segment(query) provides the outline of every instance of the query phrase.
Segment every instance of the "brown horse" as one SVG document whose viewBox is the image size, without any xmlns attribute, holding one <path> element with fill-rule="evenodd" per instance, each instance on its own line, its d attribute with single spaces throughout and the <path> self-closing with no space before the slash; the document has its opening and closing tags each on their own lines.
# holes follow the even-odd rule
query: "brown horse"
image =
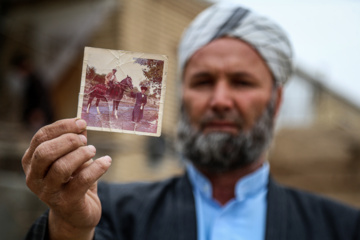
<svg viewBox="0 0 360 240">
<path fill-rule="evenodd" d="M 128 76 L 119 82 L 110 81 L 109 84 L 109 96 L 113 101 L 113 107 L 112 114 L 117 118 L 118 118 L 117 113 L 118 107 L 120 102 L 123 97 L 124 93 L 128 88 L 133 89 L 132 80 L 132 78 Z"/>
<path fill-rule="evenodd" d="M 96 106 L 98 114 L 100 114 L 99 108 L 99 104 L 100 100 L 103 100 L 107 102 L 106 96 L 105 96 L 107 88 L 107 87 L 104 83 L 100 83 L 91 87 L 91 88 L 89 92 L 89 98 L 87 106 L 87 113 L 89 113 L 91 105 L 92 102 L 94 98 L 97 98 L 96 102 Z"/>
<path fill-rule="evenodd" d="M 99 108 L 99 104 L 100 100 L 102 100 L 108 102 L 108 98 L 113 100 L 113 114 L 115 109 L 115 116 L 117 119 L 117 111 L 119 103 L 123 96 L 125 90 L 129 88 L 133 89 L 132 81 L 131 77 L 128 76 L 125 78 L 120 82 L 113 81 L 109 81 L 107 84 L 103 83 L 100 83 L 93 86 L 90 90 L 89 94 L 89 98 L 87 108 L 87 112 L 88 114 L 90 109 L 92 101 L 95 97 L 97 98 L 96 103 L 97 110 L 98 114 L 101 114 Z"/>
</svg>

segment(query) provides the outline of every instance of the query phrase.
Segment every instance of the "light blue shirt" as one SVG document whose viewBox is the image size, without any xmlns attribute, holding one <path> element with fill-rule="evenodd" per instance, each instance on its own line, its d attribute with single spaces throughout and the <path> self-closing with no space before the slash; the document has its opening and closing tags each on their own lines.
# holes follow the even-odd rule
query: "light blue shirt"
<svg viewBox="0 0 360 240">
<path fill-rule="evenodd" d="M 269 171 L 269 164 L 266 163 L 260 168 L 254 172 L 242 178 L 236 183 L 235 190 L 235 198 L 229 201 L 226 205 L 222 206 L 212 197 L 212 187 L 210 181 L 195 168 L 192 164 L 188 163 L 186 167 L 188 172 L 189 177 L 192 184 L 195 201 L 198 231 L 198 240 L 264 240 L 265 236 L 267 200 L 266 200 Z"/>
</svg>

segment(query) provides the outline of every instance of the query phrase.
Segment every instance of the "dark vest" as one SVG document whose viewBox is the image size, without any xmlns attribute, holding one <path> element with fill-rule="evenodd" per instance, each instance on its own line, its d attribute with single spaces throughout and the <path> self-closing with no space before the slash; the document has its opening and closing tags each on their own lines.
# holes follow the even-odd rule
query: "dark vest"
<svg viewBox="0 0 360 240">
<path fill-rule="evenodd" d="M 95 240 L 197 240 L 196 215 L 193 194 L 187 175 L 156 183 L 110 184 L 103 183 L 99 185 L 99 195 L 103 206 L 102 218 L 95 231 Z M 278 185 L 270 178 L 269 182 L 266 233 L 266 240 L 360 240 L 360 211 L 322 197 Z M 47 239 L 47 215 L 45 214 L 33 227 L 26 239 Z M 234 235 L 239 234 L 234 231 Z"/>
</svg>

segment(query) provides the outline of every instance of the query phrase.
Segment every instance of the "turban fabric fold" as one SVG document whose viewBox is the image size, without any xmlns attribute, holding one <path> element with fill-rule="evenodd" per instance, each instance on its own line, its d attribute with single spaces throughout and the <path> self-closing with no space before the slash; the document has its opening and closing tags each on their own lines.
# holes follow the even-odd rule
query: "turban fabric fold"
<svg viewBox="0 0 360 240">
<path fill-rule="evenodd" d="M 287 81 L 292 72 L 292 50 L 290 42 L 285 32 L 273 21 L 267 18 L 234 3 L 219 3 L 211 6 L 198 15 L 185 31 L 181 40 L 178 51 L 179 69 L 182 73 L 187 62 L 196 51 L 215 39 L 227 36 L 237 38 L 251 45 L 259 53 L 266 63 L 271 71 L 276 82 L 281 85 Z"/>
</svg>

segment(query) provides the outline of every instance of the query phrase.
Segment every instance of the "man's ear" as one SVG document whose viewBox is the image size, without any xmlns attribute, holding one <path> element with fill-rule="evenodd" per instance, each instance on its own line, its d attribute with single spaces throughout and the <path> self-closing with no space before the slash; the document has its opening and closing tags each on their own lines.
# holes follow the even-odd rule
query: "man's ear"
<svg viewBox="0 0 360 240">
<path fill-rule="evenodd" d="M 279 114 L 283 99 L 283 86 L 279 86 L 280 87 L 277 87 L 276 91 L 276 95 L 275 110 L 274 117 L 275 119 L 278 115 Z"/>
</svg>

